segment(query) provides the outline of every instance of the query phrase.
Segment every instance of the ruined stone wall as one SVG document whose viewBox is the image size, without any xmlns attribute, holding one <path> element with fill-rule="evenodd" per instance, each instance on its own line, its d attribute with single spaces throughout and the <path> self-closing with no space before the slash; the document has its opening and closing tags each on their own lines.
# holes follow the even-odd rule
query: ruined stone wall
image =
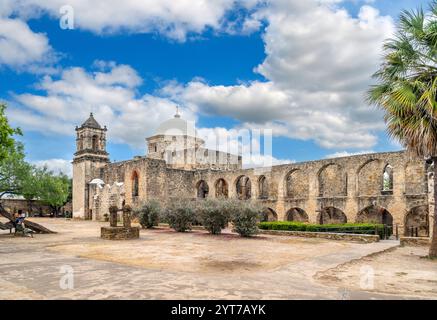
<svg viewBox="0 0 437 320">
<path fill-rule="evenodd" d="M 40 214 L 45 215 L 49 215 L 52 213 L 52 209 L 47 205 L 42 204 L 36 200 L 31 200 L 30 202 L 24 199 L 1 199 L 1 204 L 7 211 L 11 213 L 15 213 L 21 210 L 26 213 L 32 212 L 32 215 L 38 215 Z M 73 203 L 69 202 L 60 209 L 60 214 L 64 214 L 67 212 L 72 213 L 72 204 Z"/>
<path fill-rule="evenodd" d="M 243 181 L 250 184 L 250 199 L 255 199 L 263 203 L 279 220 L 300 219 L 314 223 L 332 223 L 340 221 L 355 222 L 359 220 L 369 221 L 379 215 L 384 223 L 398 225 L 400 235 L 405 233 L 405 225 L 420 225 L 423 230 L 425 218 L 429 220 L 428 185 L 427 168 L 424 160 L 411 158 L 404 152 L 371 154 L 283 165 L 265 169 L 216 170 L 210 169 L 184 170 L 167 167 L 165 161 L 142 157 L 125 162 L 108 164 L 105 168 L 103 176 L 105 182 L 111 186 L 115 183 L 123 183 L 123 188 L 117 191 L 126 203 L 135 207 L 145 200 L 154 199 L 164 202 L 172 198 L 196 198 L 199 194 L 212 198 L 216 197 L 217 187 L 226 188 L 226 193 L 229 198 L 238 198 L 237 181 Z M 106 186 L 97 192 L 100 196 L 100 211 L 109 207 L 101 204 L 110 200 L 110 188 Z M 390 189 L 384 188 L 384 172 L 389 164 L 392 175 L 392 185 Z M 139 193 L 137 197 L 132 197 L 132 179 L 134 171 L 139 177 Z M 207 187 L 208 192 L 197 192 L 197 186 Z M 259 181 L 263 181 L 264 192 L 262 195 Z M 218 180 L 226 182 L 218 184 Z"/>
<path fill-rule="evenodd" d="M 266 176 L 268 187 L 268 198 L 259 200 L 275 212 L 280 220 L 285 220 L 289 211 L 304 211 L 308 216 L 309 222 L 318 223 L 322 212 L 328 218 L 331 214 L 334 223 L 338 214 L 343 214 L 348 222 L 356 222 L 359 213 L 366 209 L 369 214 L 368 221 L 375 210 L 389 216 L 386 221 L 390 221 L 391 215 L 394 226 L 398 225 L 400 234 L 402 234 L 407 215 L 413 211 L 421 212 L 423 217 L 423 208 L 419 211 L 417 207 L 428 206 L 428 192 L 425 160 L 412 158 L 404 152 L 372 154 L 275 166 L 266 171 L 253 169 L 224 172 L 207 170 L 196 172 L 194 186 L 200 180 L 204 180 L 209 188 L 209 197 L 215 197 L 215 184 L 218 179 L 224 179 L 229 187 L 229 197 L 236 197 L 236 183 L 242 175 L 247 176 L 252 183 L 251 194 L 253 199 L 258 199 L 259 195 L 259 177 Z M 391 190 L 383 190 L 384 171 L 389 164 L 393 172 L 393 185 Z"/>
</svg>

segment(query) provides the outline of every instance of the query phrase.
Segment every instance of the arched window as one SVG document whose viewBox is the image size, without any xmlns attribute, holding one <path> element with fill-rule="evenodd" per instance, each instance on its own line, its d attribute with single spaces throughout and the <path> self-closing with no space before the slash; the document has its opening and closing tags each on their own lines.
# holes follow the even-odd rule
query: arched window
<svg viewBox="0 0 437 320">
<path fill-rule="evenodd" d="M 132 196 L 134 197 L 138 197 L 139 195 L 139 180 L 138 173 L 135 171 L 132 176 Z"/>
<path fill-rule="evenodd" d="M 227 198 L 228 196 L 228 185 L 226 181 L 222 178 L 221 178 L 217 180 L 215 184 L 215 192 L 216 198 Z"/>
<path fill-rule="evenodd" d="M 202 180 L 197 183 L 197 196 L 199 199 L 203 199 L 207 198 L 209 191 L 209 187 L 207 183 L 203 180 Z"/>
<path fill-rule="evenodd" d="M 258 183 L 259 187 L 259 198 L 262 199 L 268 199 L 269 194 L 267 178 L 265 176 L 261 176 L 259 179 Z"/>
<path fill-rule="evenodd" d="M 98 149 L 98 136 L 96 135 L 95 134 L 92 138 L 92 149 L 93 151 L 97 151 Z"/>
<path fill-rule="evenodd" d="M 236 184 L 236 188 L 237 198 L 240 200 L 247 200 L 251 198 L 251 183 L 249 178 L 245 176 L 240 176 L 242 177 L 239 177 Z"/>
<path fill-rule="evenodd" d="M 382 191 L 387 192 L 392 192 L 393 188 L 393 167 L 389 165 L 387 165 L 384 170 L 383 175 L 383 187 Z"/>
<path fill-rule="evenodd" d="M 347 176 L 345 171 L 343 167 L 338 164 L 332 163 L 325 166 L 320 170 L 318 175 L 319 189 L 319 197 L 328 197 L 343 196 L 347 196 Z"/>
</svg>

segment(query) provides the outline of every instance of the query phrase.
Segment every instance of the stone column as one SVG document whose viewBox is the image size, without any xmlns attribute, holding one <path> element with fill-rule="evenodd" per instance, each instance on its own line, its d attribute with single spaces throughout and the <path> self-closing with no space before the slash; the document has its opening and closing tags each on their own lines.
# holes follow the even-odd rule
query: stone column
<svg viewBox="0 0 437 320">
<path fill-rule="evenodd" d="M 117 227 L 117 216 L 118 208 L 115 206 L 111 206 L 109 209 L 110 214 L 109 217 L 110 226 L 113 227 Z"/>
<path fill-rule="evenodd" d="M 357 189 L 357 184 L 358 176 L 354 167 L 347 170 L 347 197 L 345 205 L 345 213 L 347 217 L 347 222 L 351 223 L 356 221 L 357 216 L 359 209 L 359 201 Z"/>
<path fill-rule="evenodd" d="M 123 208 L 123 226 L 126 228 L 130 228 L 131 226 L 131 215 L 132 209 L 129 205 L 125 205 Z"/>
<path fill-rule="evenodd" d="M 305 210 L 307 212 L 310 224 L 311 223 L 318 223 L 317 218 L 319 213 L 319 209 L 318 200 L 319 195 L 318 192 L 319 187 L 317 171 L 313 169 L 310 167 L 308 174 L 308 197 L 307 204 Z M 315 171 L 317 172 L 312 172 Z"/>
</svg>

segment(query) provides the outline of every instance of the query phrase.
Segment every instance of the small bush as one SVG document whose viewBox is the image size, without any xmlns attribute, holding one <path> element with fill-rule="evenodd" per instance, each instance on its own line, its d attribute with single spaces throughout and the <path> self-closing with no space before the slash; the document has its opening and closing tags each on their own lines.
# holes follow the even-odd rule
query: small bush
<svg viewBox="0 0 437 320">
<path fill-rule="evenodd" d="M 153 200 L 144 203 L 136 210 L 135 211 L 135 216 L 137 216 L 139 220 L 140 225 L 144 228 L 153 228 L 153 227 L 158 225 L 160 213 L 161 210 L 160 205 L 157 201 Z"/>
<path fill-rule="evenodd" d="M 178 232 L 184 232 L 191 229 L 192 225 L 196 221 L 195 217 L 195 213 L 194 206 L 191 200 L 185 199 L 180 199 L 176 200 L 173 200 L 166 205 L 165 209 L 161 211 L 161 215 L 160 216 L 161 220 L 168 222 L 171 228 Z"/>
<path fill-rule="evenodd" d="M 230 212 L 231 221 L 233 225 L 233 231 L 239 234 L 244 237 L 249 237 L 258 234 L 258 223 L 263 211 L 263 207 L 255 203 L 243 201 L 236 201 L 238 202 L 230 201 L 225 206 L 229 213 Z"/>
<path fill-rule="evenodd" d="M 361 234 L 374 234 L 376 233 L 381 236 L 384 234 L 384 225 L 380 224 L 360 223 L 334 224 L 321 225 L 315 224 L 308 224 L 299 222 L 285 221 L 281 221 L 277 222 L 262 222 L 258 224 L 258 228 L 265 230 L 297 231 L 318 232 L 346 233 Z"/>
<path fill-rule="evenodd" d="M 220 234 L 222 230 L 226 227 L 229 221 L 229 215 L 228 211 L 223 209 L 223 205 L 222 201 L 213 199 L 206 199 L 198 202 L 196 208 L 196 213 L 197 219 L 204 228 L 212 234 Z"/>
</svg>

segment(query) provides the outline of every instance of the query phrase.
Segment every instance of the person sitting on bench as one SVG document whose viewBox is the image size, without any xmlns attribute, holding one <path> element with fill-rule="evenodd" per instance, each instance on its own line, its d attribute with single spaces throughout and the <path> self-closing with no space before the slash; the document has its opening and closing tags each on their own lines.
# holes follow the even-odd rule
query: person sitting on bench
<svg viewBox="0 0 437 320">
<path fill-rule="evenodd" d="M 28 236 L 33 237 L 33 230 L 26 228 L 25 225 L 24 221 L 25 219 L 25 214 L 21 211 L 23 210 L 18 210 L 18 214 L 16 216 L 15 223 L 14 221 L 15 227 L 15 233 L 19 232 L 23 234 L 24 236 Z"/>
</svg>

